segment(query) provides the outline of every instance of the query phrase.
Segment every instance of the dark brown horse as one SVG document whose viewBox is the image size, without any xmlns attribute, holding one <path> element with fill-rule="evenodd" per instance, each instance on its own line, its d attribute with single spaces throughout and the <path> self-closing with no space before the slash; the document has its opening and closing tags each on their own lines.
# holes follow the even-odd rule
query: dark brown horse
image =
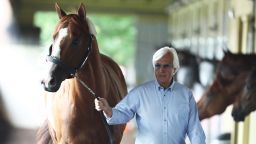
<svg viewBox="0 0 256 144">
<path fill-rule="evenodd" d="M 176 76 L 177 76 L 177 81 L 185 85 L 190 88 L 194 87 L 193 86 L 196 82 L 200 83 L 199 76 L 199 57 L 198 57 L 190 52 L 189 50 L 183 49 L 177 49 L 178 56 L 179 58 L 180 66 L 181 66 L 179 71 L 178 72 Z"/>
<path fill-rule="evenodd" d="M 249 75 L 246 79 L 246 84 L 243 88 L 243 91 L 241 97 L 234 103 L 232 111 L 232 115 L 234 120 L 238 122 L 240 121 L 244 121 L 245 117 L 251 113 L 252 111 L 256 110 L 256 68 L 254 67 L 252 71 L 251 71 Z"/>
<path fill-rule="evenodd" d="M 207 64 L 212 66 L 211 67 L 214 69 L 206 72 L 209 72 L 208 76 L 209 75 L 214 72 L 216 66 L 219 61 L 215 59 L 202 58 L 192 53 L 188 50 L 184 49 L 177 49 L 177 51 L 179 58 L 180 66 L 181 66 L 177 74 L 177 81 L 185 85 L 190 88 L 194 88 L 193 87 L 195 83 L 201 84 L 204 88 L 205 87 L 207 86 L 207 82 L 211 80 L 209 79 L 214 79 L 210 77 L 209 76 L 206 83 L 205 79 L 202 79 L 200 72 L 202 72 L 202 68 L 205 68 L 203 64 Z M 205 69 L 204 70 L 205 72 Z"/>
<path fill-rule="evenodd" d="M 200 120 L 214 116 L 214 115 L 223 113 L 227 107 L 241 97 L 243 89 L 246 84 L 246 79 L 252 69 L 252 67 L 256 65 L 256 55 L 248 54 L 232 54 L 230 51 L 226 52 L 223 58 L 218 65 L 217 71 L 216 74 L 215 79 L 212 85 L 206 90 L 201 98 L 197 104 L 198 105 L 199 113 Z"/>
<path fill-rule="evenodd" d="M 96 37 L 95 38 L 96 33 L 92 24 L 86 16 L 85 6 L 81 3 L 77 14 L 71 14 L 67 15 L 56 3 L 55 7 L 60 19 L 53 35 L 53 43 L 50 48 L 47 60 L 50 67 L 47 77 L 41 82 L 47 92 L 46 95 L 46 105 L 48 117 L 44 124 L 38 132 L 38 143 L 43 144 L 53 143 L 58 144 L 105 144 L 109 143 L 109 136 L 102 120 L 103 120 L 99 112 L 94 109 L 94 95 L 106 98 L 112 107 L 127 94 L 127 87 L 121 70 L 119 67 L 113 60 L 106 56 L 99 53 Z M 111 128 L 111 134 L 115 144 L 120 143 L 125 125 L 116 125 Z"/>
</svg>

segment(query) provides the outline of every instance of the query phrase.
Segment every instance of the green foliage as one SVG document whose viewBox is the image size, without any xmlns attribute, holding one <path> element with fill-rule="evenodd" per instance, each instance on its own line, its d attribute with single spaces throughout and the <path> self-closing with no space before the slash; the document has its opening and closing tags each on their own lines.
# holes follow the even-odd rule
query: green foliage
<svg viewBox="0 0 256 144">
<path fill-rule="evenodd" d="M 135 24 L 135 19 L 130 16 L 124 17 L 126 16 L 100 15 L 89 15 L 89 17 L 94 24 L 96 28 L 97 34 L 97 39 L 100 52 L 111 57 L 118 63 L 122 65 L 126 66 L 132 63 L 134 59 L 135 41 L 136 31 L 134 26 Z M 51 43 L 53 30 L 54 30 L 58 20 L 57 14 L 54 12 L 38 12 L 35 16 L 34 24 L 41 28 L 41 33 L 40 37 L 42 45 L 48 45 Z"/>
<path fill-rule="evenodd" d="M 131 63 L 134 57 L 135 37 L 134 19 L 131 17 L 112 16 L 100 15 L 92 15 L 90 18 L 96 26 L 96 29 L 98 33 L 97 35 L 97 39 L 99 44 L 100 51 L 105 54 L 110 56 L 121 64 L 126 65 Z"/>
<path fill-rule="evenodd" d="M 52 35 L 56 25 L 59 19 L 56 13 L 54 12 L 37 12 L 34 17 L 34 25 L 40 28 L 41 28 L 40 39 L 40 43 L 43 45 L 49 45 L 51 43 L 53 38 Z"/>
</svg>

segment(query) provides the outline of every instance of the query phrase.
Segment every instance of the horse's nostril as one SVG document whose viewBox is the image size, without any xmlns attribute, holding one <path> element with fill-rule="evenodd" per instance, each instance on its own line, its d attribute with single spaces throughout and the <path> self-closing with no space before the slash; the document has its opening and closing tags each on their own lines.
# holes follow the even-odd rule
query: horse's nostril
<svg viewBox="0 0 256 144">
<path fill-rule="evenodd" d="M 43 80 L 41 80 L 41 84 L 44 85 L 45 83 L 45 81 Z"/>
<path fill-rule="evenodd" d="M 49 82 L 49 85 L 53 86 L 56 85 L 56 81 L 53 77 Z"/>
</svg>

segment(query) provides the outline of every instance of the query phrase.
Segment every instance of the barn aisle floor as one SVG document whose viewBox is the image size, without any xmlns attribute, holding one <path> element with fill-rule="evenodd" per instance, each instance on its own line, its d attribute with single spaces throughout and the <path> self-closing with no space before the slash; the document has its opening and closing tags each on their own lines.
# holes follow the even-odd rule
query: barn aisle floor
<svg viewBox="0 0 256 144">
<path fill-rule="evenodd" d="M 36 143 L 35 139 L 36 141 L 36 132 L 37 132 L 36 130 L 26 129 L 14 128 L 16 129 L 11 130 L 10 133 L 9 137 L 8 137 L 6 142 L 0 142 L 0 144 L 34 144 Z"/>
</svg>

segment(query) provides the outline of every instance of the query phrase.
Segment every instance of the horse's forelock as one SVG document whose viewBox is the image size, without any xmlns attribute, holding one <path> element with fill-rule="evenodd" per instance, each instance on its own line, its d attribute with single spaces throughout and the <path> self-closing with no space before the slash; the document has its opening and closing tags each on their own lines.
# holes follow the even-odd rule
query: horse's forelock
<svg viewBox="0 0 256 144">
<path fill-rule="evenodd" d="M 67 24 L 68 19 L 69 18 L 65 16 L 63 17 L 62 18 L 57 25 L 54 32 L 53 33 L 54 38 L 55 37 L 61 28 L 67 27 L 68 23 Z"/>
<path fill-rule="evenodd" d="M 78 15 L 74 14 L 69 14 L 71 15 L 68 15 L 62 18 L 58 25 L 57 26 L 56 31 L 54 33 L 55 36 L 59 30 L 64 27 L 68 27 L 66 26 L 70 23 L 68 22 L 71 22 L 77 26 L 79 26 L 80 24 L 80 26 L 84 24 L 85 23 L 82 23 L 81 19 L 79 19 Z M 86 17 L 85 22 L 87 22 L 88 28 L 90 33 L 94 35 L 95 37 L 97 34 L 96 29 L 94 24 L 92 22 L 88 17 Z"/>
</svg>

